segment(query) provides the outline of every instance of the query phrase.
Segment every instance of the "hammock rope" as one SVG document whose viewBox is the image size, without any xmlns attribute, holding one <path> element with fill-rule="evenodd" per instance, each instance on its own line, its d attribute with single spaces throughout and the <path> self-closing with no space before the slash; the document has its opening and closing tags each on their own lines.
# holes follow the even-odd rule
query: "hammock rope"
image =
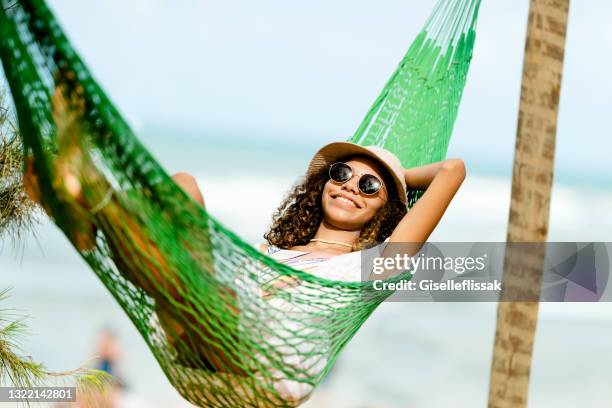
<svg viewBox="0 0 612 408">
<path fill-rule="evenodd" d="M 292 407 L 305 400 L 331 369 L 337 356 L 367 318 L 393 292 L 375 290 L 371 282 L 338 282 L 295 270 L 259 252 L 230 231 L 179 188 L 135 136 L 124 119 L 88 71 L 43 0 L 0 0 L 0 55 L 15 107 L 24 144 L 29 187 L 40 195 L 42 205 L 127 314 L 145 340 L 170 382 L 184 398 L 199 406 L 230 407 Z M 441 0 L 350 141 L 382 146 L 396 153 L 406 168 L 444 159 L 457 113 L 471 59 L 480 0 Z M 412 192 L 409 206 L 418 198 L 419 192 Z M 403 274 L 391 280 L 407 279 Z"/>
</svg>

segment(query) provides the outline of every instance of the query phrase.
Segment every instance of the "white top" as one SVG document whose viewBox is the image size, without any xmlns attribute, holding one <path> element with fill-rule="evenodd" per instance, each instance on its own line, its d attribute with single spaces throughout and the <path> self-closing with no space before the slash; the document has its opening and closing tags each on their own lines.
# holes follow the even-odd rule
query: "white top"
<svg viewBox="0 0 612 408">
<path fill-rule="evenodd" d="M 266 250 L 267 255 L 295 269 L 301 270 L 325 279 L 350 282 L 362 280 L 361 265 L 362 255 L 362 251 L 354 251 L 349 253 L 333 256 L 323 257 L 321 256 L 317 257 L 307 256 L 312 252 L 282 249 L 270 244 Z M 259 244 L 258 248 L 261 252 L 266 244 Z M 384 241 L 388 242 L 389 238 Z"/>
</svg>

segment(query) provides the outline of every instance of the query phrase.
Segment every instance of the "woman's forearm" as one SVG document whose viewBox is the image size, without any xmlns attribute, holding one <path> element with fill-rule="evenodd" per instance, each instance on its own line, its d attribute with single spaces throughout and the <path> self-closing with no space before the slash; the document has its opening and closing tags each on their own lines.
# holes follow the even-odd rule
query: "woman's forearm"
<svg viewBox="0 0 612 408">
<path fill-rule="evenodd" d="M 408 188 L 411 189 L 428 189 L 427 188 L 442 168 L 463 168 L 463 161 L 460 159 L 449 159 L 413 168 L 405 169 L 405 180 Z"/>
</svg>

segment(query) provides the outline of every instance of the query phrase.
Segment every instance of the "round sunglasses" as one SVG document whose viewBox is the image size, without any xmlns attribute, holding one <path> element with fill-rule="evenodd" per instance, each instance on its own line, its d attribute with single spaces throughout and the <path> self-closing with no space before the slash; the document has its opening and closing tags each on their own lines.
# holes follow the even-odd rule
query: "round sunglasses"
<svg viewBox="0 0 612 408">
<path fill-rule="evenodd" d="M 354 173 L 352 167 L 346 163 L 342 162 L 334 162 L 329 169 L 329 178 L 335 182 L 344 184 L 345 183 L 352 179 Z M 358 186 L 360 192 L 366 195 L 374 195 L 382 188 L 384 188 L 384 184 L 379 178 L 374 175 L 366 173 L 361 175 L 359 179 Z"/>
</svg>

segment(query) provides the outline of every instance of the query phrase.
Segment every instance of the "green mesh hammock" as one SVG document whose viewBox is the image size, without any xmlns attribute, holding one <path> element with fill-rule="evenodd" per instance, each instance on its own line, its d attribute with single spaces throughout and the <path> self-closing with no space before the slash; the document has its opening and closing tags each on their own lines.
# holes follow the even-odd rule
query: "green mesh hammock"
<svg viewBox="0 0 612 408">
<path fill-rule="evenodd" d="M 305 400 L 327 374 L 341 350 L 380 303 L 393 293 L 374 290 L 372 283 L 331 281 L 287 267 L 262 253 L 233 234 L 178 187 L 137 138 L 82 62 L 43 0 L 0 0 L 0 56 L 13 98 L 24 143 L 30 189 L 39 193 L 44 207 L 128 315 L 149 346 L 168 379 L 184 398 L 197 405 L 221 407 L 292 407 Z M 444 159 L 465 82 L 473 48 L 479 0 L 439 0 L 434 12 L 350 141 L 382 146 L 398 154 L 406 168 Z M 418 197 L 418 193 L 411 195 L 410 206 Z"/>
</svg>

